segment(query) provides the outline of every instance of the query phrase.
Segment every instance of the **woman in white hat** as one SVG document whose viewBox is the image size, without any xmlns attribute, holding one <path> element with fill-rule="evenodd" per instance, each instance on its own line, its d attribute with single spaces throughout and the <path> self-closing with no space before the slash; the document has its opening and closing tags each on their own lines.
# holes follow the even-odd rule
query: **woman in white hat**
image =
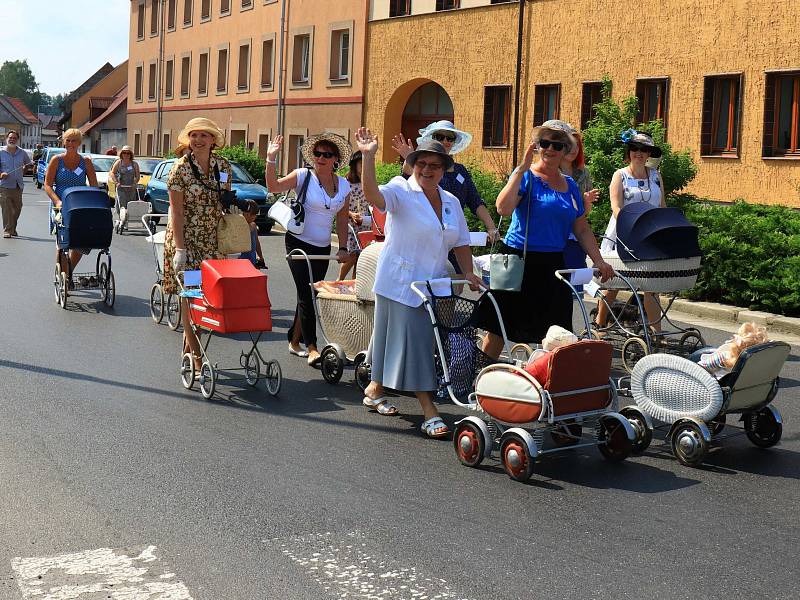
<svg viewBox="0 0 800 600">
<path fill-rule="evenodd" d="M 352 152 L 350 145 L 344 138 L 336 134 L 326 132 L 308 137 L 300 149 L 306 163 L 314 167 L 297 169 L 279 180 L 276 170 L 276 159 L 283 141 L 283 136 L 277 136 L 268 146 L 266 162 L 266 181 L 268 190 L 274 194 L 295 189 L 299 194 L 308 177 L 303 206 L 304 216 L 303 232 L 299 234 L 285 233 L 285 245 L 287 254 L 293 250 L 300 249 L 310 255 L 329 255 L 331 251 L 331 229 L 335 218 L 338 238 L 342 242 L 337 254 L 340 263 L 349 257 L 345 243 L 348 231 L 350 182 L 336 173 L 340 165 L 348 163 Z M 297 291 L 297 301 L 294 321 L 288 332 L 289 350 L 291 354 L 307 358 L 308 364 L 315 367 L 319 364 L 320 354 L 317 347 L 316 322 L 307 266 L 303 261 L 288 260 Z M 328 261 L 314 260 L 312 264 L 313 282 L 324 280 L 329 265 Z M 301 342 L 305 344 L 307 350 L 302 349 Z"/>
<path fill-rule="evenodd" d="M 375 208 L 388 213 L 387 228 L 391 229 L 377 266 L 374 288 L 376 296 L 374 326 L 368 360 L 371 366 L 371 381 L 365 391 L 363 404 L 383 415 L 395 415 L 397 410 L 384 395 L 384 387 L 413 392 L 420 403 L 424 417 L 421 429 L 427 436 L 437 438 L 447 436 L 449 432 L 433 401 L 437 383 L 433 350 L 433 331 L 429 317 L 419 297 L 410 287 L 411 282 L 434 279 L 447 276 L 448 251 L 453 250 L 472 289 L 477 290 L 480 281 L 472 272 L 468 229 L 458 199 L 439 185 L 444 173 L 452 166 L 453 160 L 442 144 L 433 140 L 425 139 L 406 158 L 413 171 L 408 180 L 397 176 L 385 185 L 378 186 L 375 171 L 375 156 L 378 146 L 377 139 L 369 130 L 362 127 L 357 131 L 356 140 L 363 156 L 362 183 L 367 202 Z"/>
<path fill-rule="evenodd" d="M 134 159 L 134 154 L 132 148 L 128 145 L 124 145 L 119 152 L 119 157 L 115 162 L 111 169 L 110 176 L 116 187 L 116 194 L 118 202 L 120 214 L 120 220 L 123 225 L 127 222 L 127 206 L 129 202 L 137 200 L 137 192 L 136 187 L 140 177 L 140 169 L 138 164 Z"/>
<path fill-rule="evenodd" d="M 656 207 L 666 207 L 662 180 L 658 170 L 647 166 L 648 159 L 662 157 L 662 151 L 654 142 L 652 136 L 629 129 L 621 133 L 621 139 L 625 146 L 625 159 L 628 165 L 614 173 L 609 188 L 612 213 L 601 244 L 602 255 L 616 256 L 616 218 L 623 206 L 636 202 L 644 202 Z M 661 331 L 660 320 L 662 315 L 660 305 L 656 294 L 651 292 L 645 294 L 644 302 L 647 318 L 656 333 Z M 604 290 L 605 301 L 599 302 L 596 323 L 597 327 L 601 329 L 607 326 L 610 306 L 617 297 L 617 290 Z"/>
<path fill-rule="evenodd" d="M 214 122 L 205 118 L 192 118 L 178 136 L 178 142 L 187 146 L 187 152 L 174 163 L 167 180 L 170 205 L 164 248 L 164 277 L 163 286 L 165 294 L 176 294 L 180 292 L 176 277 L 178 271 L 199 269 L 203 260 L 226 258 L 218 252 L 217 226 L 224 213 L 219 190 L 230 190 L 232 179 L 231 165 L 227 160 L 213 153 L 214 149 L 224 146 L 224 135 Z M 186 300 L 182 299 L 182 310 L 184 353 L 192 352 L 197 373 L 201 365 L 199 343 L 190 326 L 188 306 Z"/>
<path fill-rule="evenodd" d="M 440 183 L 441 188 L 451 193 L 458 198 L 463 210 L 467 207 L 483 223 L 489 235 L 490 242 L 494 242 L 498 235 L 498 230 L 480 195 L 468 170 L 463 164 L 454 161 L 453 166 L 444 173 Z M 446 120 L 442 120 L 430 124 L 424 128 L 419 130 L 420 136 L 416 139 L 417 145 L 424 140 L 433 140 L 442 144 L 450 156 L 454 155 L 466 149 L 472 141 L 472 135 L 456 128 L 452 122 Z M 402 134 L 397 134 L 392 140 L 392 146 L 404 160 L 414 148 L 410 139 L 406 140 Z M 406 175 L 410 175 L 411 169 L 406 163 L 403 168 Z M 458 270 L 458 265 L 451 257 L 451 261 Z"/>
</svg>

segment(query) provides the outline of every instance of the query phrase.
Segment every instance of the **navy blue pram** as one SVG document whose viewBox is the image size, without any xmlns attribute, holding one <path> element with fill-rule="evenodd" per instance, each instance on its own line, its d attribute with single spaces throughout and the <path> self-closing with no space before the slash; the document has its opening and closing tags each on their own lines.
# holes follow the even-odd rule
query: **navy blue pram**
<svg viewBox="0 0 800 600">
<path fill-rule="evenodd" d="M 70 291 L 99 289 L 102 301 L 109 307 L 113 306 L 115 298 L 115 286 L 114 277 L 111 267 L 111 255 L 109 250 L 113 234 L 113 218 L 111 210 L 112 203 L 106 192 L 95 187 L 78 186 L 67 188 L 62 194 L 61 217 L 56 224 L 56 237 L 58 252 L 53 281 L 56 302 L 66 309 L 66 301 Z M 86 254 L 93 249 L 99 250 L 94 273 L 74 273 L 70 254 L 70 250 Z"/>
<path fill-rule="evenodd" d="M 685 216 L 676 208 L 668 207 L 664 208 L 654 207 L 646 203 L 633 203 L 624 207 L 619 213 L 617 221 L 617 249 L 619 257 L 625 262 L 632 261 L 660 260 L 697 257 L 701 255 L 698 239 L 698 228 L 687 220 Z"/>
</svg>

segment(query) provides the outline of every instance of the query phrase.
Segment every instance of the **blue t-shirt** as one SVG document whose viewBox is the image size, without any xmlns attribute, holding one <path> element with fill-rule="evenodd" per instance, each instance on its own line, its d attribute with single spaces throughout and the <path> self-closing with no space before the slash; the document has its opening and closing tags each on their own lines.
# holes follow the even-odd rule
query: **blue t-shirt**
<svg viewBox="0 0 800 600">
<path fill-rule="evenodd" d="M 513 213 L 511 223 L 505 238 L 505 243 L 510 247 L 520 250 L 524 249 L 525 220 L 528 215 L 528 201 L 527 196 L 528 186 L 532 185 L 531 206 L 527 250 L 541 252 L 559 252 L 563 251 L 575 220 L 584 213 L 584 207 L 579 188 L 571 177 L 564 175 L 568 185 L 568 191 L 560 192 L 553 190 L 539 177 L 528 170 L 523 176 L 519 191 L 520 201 Z"/>
</svg>

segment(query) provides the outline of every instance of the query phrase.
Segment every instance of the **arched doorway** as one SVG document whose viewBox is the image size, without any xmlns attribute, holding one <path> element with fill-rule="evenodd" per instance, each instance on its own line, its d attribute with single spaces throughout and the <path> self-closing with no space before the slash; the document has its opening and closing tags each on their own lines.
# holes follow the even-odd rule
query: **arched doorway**
<svg viewBox="0 0 800 600">
<path fill-rule="evenodd" d="M 416 146 L 416 139 L 419 135 L 419 130 L 433 122 L 440 120 L 454 121 L 454 111 L 452 102 L 448 94 L 441 86 L 434 82 L 428 82 L 417 88 L 408 100 L 403 111 L 401 131 L 406 138 L 410 138 Z"/>
</svg>

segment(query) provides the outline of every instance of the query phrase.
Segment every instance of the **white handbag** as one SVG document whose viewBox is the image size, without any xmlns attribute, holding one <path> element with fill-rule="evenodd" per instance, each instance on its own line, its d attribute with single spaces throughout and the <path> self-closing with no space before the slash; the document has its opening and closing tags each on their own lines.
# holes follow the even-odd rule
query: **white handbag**
<svg viewBox="0 0 800 600">
<path fill-rule="evenodd" d="M 288 232 L 297 235 L 302 234 L 304 230 L 304 220 L 305 214 L 304 209 L 305 199 L 309 182 L 311 177 L 311 170 L 307 169 L 305 178 L 297 197 L 288 202 L 284 201 L 278 201 L 273 204 L 268 212 L 268 217 L 278 223 Z"/>
</svg>

